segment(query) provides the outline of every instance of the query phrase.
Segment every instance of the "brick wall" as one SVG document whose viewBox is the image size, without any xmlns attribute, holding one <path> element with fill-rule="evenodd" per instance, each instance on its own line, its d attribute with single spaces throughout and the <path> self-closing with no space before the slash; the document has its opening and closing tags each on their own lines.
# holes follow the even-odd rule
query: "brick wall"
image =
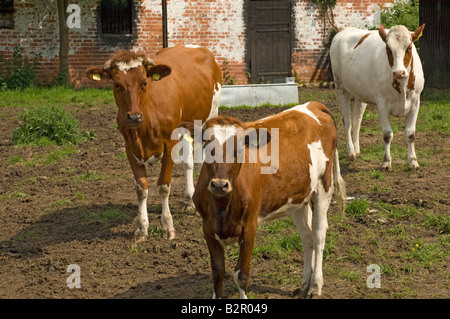
<svg viewBox="0 0 450 319">
<path fill-rule="evenodd" d="M 227 69 L 238 83 L 247 83 L 246 47 L 247 43 L 246 18 L 245 8 L 249 0 L 167 0 L 168 32 L 169 46 L 184 44 L 195 44 L 209 48 L 215 55 L 218 62 L 223 66 L 227 62 Z M 152 57 L 163 46 L 162 7 L 161 0 L 134 0 L 134 18 L 133 35 L 129 38 L 102 35 L 100 31 L 99 5 L 101 0 L 87 0 L 83 1 L 69 0 L 69 3 L 78 4 L 81 9 L 81 29 L 70 29 L 70 79 L 76 86 L 95 85 L 84 78 L 84 72 L 87 67 L 104 63 L 111 53 L 119 49 L 129 49 L 146 52 Z M 25 50 L 24 54 L 29 57 L 40 52 L 42 60 L 39 70 L 40 77 L 43 81 L 50 82 L 57 76 L 59 64 L 58 56 L 59 44 L 57 7 L 56 1 L 32 0 L 14 1 L 14 15 L 15 25 L 14 29 L 0 29 L 0 54 L 9 58 L 14 47 L 20 44 Z M 323 80 L 329 78 L 326 40 L 331 29 L 330 25 L 324 26 L 317 7 L 311 0 L 291 0 L 295 17 L 294 36 L 292 52 L 292 70 L 296 72 L 301 81 Z M 347 26 L 363 27 L 373 22 L 374 18 L 373 13 L 380 3 L 390 2 L 387 0 L 355 0 L 343 1 L 339 0 L 334 10 L 336 25 L 340 28 Z"/>
</svg>

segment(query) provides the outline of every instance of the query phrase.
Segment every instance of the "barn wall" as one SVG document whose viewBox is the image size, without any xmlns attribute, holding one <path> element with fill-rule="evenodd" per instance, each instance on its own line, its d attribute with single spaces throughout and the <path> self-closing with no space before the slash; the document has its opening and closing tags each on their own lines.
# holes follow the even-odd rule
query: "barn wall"
<svg viewBox="0 0 450 319">
<path fill-rule="evenodd" d="M 249 0 L 167 0 L 168 32 L 168 46 L 191 43 L 207 47 L 215 54 L 218 61 L 223 67 L 227 60 L 227 69 L 239 84 L 247 83 L 247 57 L 246 8 Z M 101 0 L 79 1 L 69 0 L 69 3 L 77 3 L 81 8 L 81 29 L 70 29 L 70 77 L 72 82 L 79 86 L 92 85 L 84 76 L 85 69 L 90 66 L 103 64 L 111 53 L 119 49 L 129 49 L 146 52 L 152 57 L 162 46 L 162 7 L 161 0 L 135 0 L 133 36 L 127 38 L 101 35 L 98 8 Z M 25 56 L 31 56 L 38 53 L 43 57 L 39 71 L 41 80 L 50 81 L 57 76 L 59 64 L 58 57 L 59 44 L 57 6 L 55 0 L 47 1 L 39 0 L 14 1 L 15 29 L 0 29 L 0 54 L 9 58 L 14 47 L 20 44 L 25 50 Z M 317 6 L 310 0 L 292 0 L 294 20 L 292 55 L 292 73 L 296 72 L 300 80 L 305 82 L 329 79 L 329 65 L 326 41 L 331 30 L 329 24 L 324 30 Z M 379 3 L 388 2 L 388 0 L 355 0 L 343 1 L 339 0 L 334 10 L 337 27 L 353 26 L 362 27 L 374 20 L 373 13 Z"/>
</svg>

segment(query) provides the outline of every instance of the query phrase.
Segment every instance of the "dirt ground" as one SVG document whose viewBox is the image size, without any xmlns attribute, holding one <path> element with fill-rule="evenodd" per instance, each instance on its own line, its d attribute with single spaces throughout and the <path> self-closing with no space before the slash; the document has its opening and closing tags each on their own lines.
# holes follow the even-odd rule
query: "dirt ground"
<svg viewBox="0 0 450 319">
<path fill-rule="evenodd" d="M 98 137 L 75 148 L 76 152 L 56 162 L 48 164 L 39 161 L 29 165 L 11 162 L 12 158 L 32 159 L 41 158 L 53 151 L 56 147 L 16 147 L 11 144 L 12 131 L 18 126 L 20 109 L 1 109 L 2 122 L 0 129 L 0 298 L 209 298 L 213 295 L 208 253 L 201 229 L 201 218 L 193 213 L 185 213 L 183 207 L 183 174 L 181 165 L 176 166 L 173 175 L 170 204 L 178 239 L 171 241 L 163 239 L 160 232 L 160 215 L 161 207 L 156 188 L 156 182 L 160 166 L 155 164 L 148 174 L 150 187 L 148 205 L 151 232 L 148 239 L 134 248 L 132 241 L 136 223 L 137 203 L 131 171 L 124 155 L 123 140 L 115 125 L 116 105 L 103 105 L 89 108 L 67 107 L 80 122 L 83 130 L 94 130 Z M 373 224 L 368 214 L 358 219 L 347 219 L 344 225 L 329 220 L 330 229 L 340 237 L 333 254 L 325 260 L 323 298 L 396 298 L 396 292 L 399 298 L 449 298 L 448 260 L 439 265 L 442 270 L 418 268 L 410 274 L 405 271 L 383 276 L 383 287 L 376 292 L 367 288 L 365 282 L 368 274 L 363 267 L 375 262 L 376 254 L 360 253 L 360 259 L 346 258 L 349 247 L 359 244 L 364 252 L 367 242 L 362 240 Z M 365 196 L 370 200 L 382 201 L 394 207 L 412 206 L 440 214 L 449 214 L 448 181 L 448 153 L 450 142 L 448 135 L 427 133 L 417 135 L 416 149 L 433 151 L 437 165 L 427 165 L 416 171 L 404 170 L 406 159 L 394 158 L 393 171 L 385 174 L 385 184 L 390 186 L 390 192 L 376 192 L 366 183 L 360 183 L 358 172 L 377 170 L 382 158 L 379 153 L 379 163 L 356 162 L 350 164 L 342 163 L 342 172 L 347 184 L 348 196 Z M 253 259 L 249 290 L 260 298 L 294 298 L 293 293 L 300 285 L 303 256 L 298 253 L 281 260 L 269 257 Z M 408 251 L 411 237 L 407 241 L 377 238 L 382 251 L 399 251 L 387 264 L 399 266 L 403 263 L 401 251 Z M 244 110 L 224 110 L 219 113 L 236 116 L 245 121 L 261 118 L 279 112 L 282 108 L 264 107 Z M 229 298 L 239 297 L 232 280 L 234 261 L 228 259 L 225 294 Z M 71 274 L 66 268 L 74 263 L 80 267 L 81 288 L 68 288 L 66 281 Z M 362 149 L 373 143 L 382 143 L 380 134 L 361 134 Z M 362 274 L 360 282 L 343 279 L 339 273 L 354 269 Z M 436 232 L 417 228 L 417 238 L 430 241 L 437 236 Z M 414 230 L 411 220 L 401 220 L 403 229 Z M 340 124 L 339 139 L 344 151 L 343 129 Z M 336 115 L 339 111 L 333 101 L 328 105 Z M 376 227 L 384 228 L 392 222 L 388 219 Z M 400 132 L 394 139 L 404 140 L 404 133 Z M 331 206 L 329 216 L 336 215 L 336 208 Z M 293 276 L 299 280 L 295 282 L 285 279 Z M 414 291 L 409 296 L 405 291 Z"/>
</svg>

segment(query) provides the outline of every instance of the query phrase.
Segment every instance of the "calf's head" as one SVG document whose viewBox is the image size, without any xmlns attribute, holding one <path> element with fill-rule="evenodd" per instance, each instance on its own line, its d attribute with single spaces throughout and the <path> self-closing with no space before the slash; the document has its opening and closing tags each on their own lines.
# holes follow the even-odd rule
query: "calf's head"
<svg viewBox="0 0 450 319">
<path fill-rule="evenodd" d="M 144 121 L 143 106 L 146 100 L 145 97 L 152 82 L 160 80 L 171 73 L 170 67 L 166 65 L 155 65 L 152 59 L 148 58 L 146 55 L 128 51 L 119 51 L 112 55 L 110 59 L 101 67 L 92 67 L 86 70 L 86 74 L 89 79 L 98 81 L 108 79 L 113 80 L 113 90 L 116 103 L 119 109 L 118 120 L 121 124 L 130 127 L 137 127 Z"/>
<path fill-rule="evenodd" d="M 380 26 L 379 31 L 379 35 L 386 45 L 386 51 L 388 62 L 392 69 L 392 73 L 394 80 L 400 80 L 409 76 L 408 67 L 412 62 L 412 50 L 413 42 L 417 41 L 422 34 L 425 24 L 424 24 L 411 33 L 406 27 L 400 25 L 392 27 L 387 34 L 383 25 Z"/>
<path fill-rule="evenodd" d="M 188 129 L 194 136 L 194 142 L 198 136 L 196 132 L 201 131 L 201 140 L 203 144 L 202 150 L 204 157 L 202 174 L 207 178 L 207 189 L 214 197 L 227 197 L 234 189 L 236 180 L 241 170 L 242 165 L 247 161 L 250 163 L 257 163 L 257 150 L 261 147 L 267 144 L 272 137 L 266 129 L 257 129 L 246 127 L 244 123 L 237 119 L 227 116 L 218 116 L 207 121 L 201 128 L 195 126 L 191 123 L 183 123 L 179 126 Z"/>
</svg>

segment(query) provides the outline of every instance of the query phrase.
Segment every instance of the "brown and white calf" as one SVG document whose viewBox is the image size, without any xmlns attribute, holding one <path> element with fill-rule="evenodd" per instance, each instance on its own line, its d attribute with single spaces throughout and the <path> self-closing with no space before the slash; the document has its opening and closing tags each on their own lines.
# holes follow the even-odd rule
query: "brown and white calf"
<svg viewBox="0 0 450 319">
<path fill-rule="evenodd" d="M 210 119 L 203 125 L 204 161 L 193 197 L 195 205 L 203 220 L 203 229 L 210 255 L 214 288 L 213 297 L 223 298 L 222 288 L 225 271 L 224 245 L 236 241 L 239 245 L 239 256 L 233 277 L 239 289 L 241 298 L 246 298 L 250 272 L 250 262 L 255 240 L 257 226 L 260 222 L 289 215 L 293 217 L 303 243 L 305 261 L 301 295 L 310 297 L 320 295 L 323 283 L 322 272 L 322 259 L 327 227 L 327 213 L 335 188 L 339 205 L 342 211 L 345 207 L 345 186 L 340 174 L 336 142 L 336 128 L 330 112 L 325 106 L 317 102 L 311 102 L 291 108 L 281 113 L 250 123 L 244 123 L 235 118 L 220 116 Z"/>
<path fill-rule="evenodd" d="M 391 167 L 390 145 L 393 137 L 393 133 L 388 116 L 405 117 L 405 127 L 408 146 L 408 162 L 411 169 L 419 168 L 414 146 L 416 121 L 420 104 L 420 95 L 424 86 L 424 79 L 421 61 L 413 43 L 421 37 L 425 24 L 413 32 L 408 31 L 405 26 L 394 26 L 387 32 L 382 24 L 378 31 L 370 31 L 351 28 L 347 28 L 339 33 L 333 38 L 330 50 L 331 63 L 337 95 L 344 119 L 348 157 L 353 160 L 360 154 L 359 133 L 362 119 L 367 103 L 376 104 L 383 134 L 384 146 L 384 155 L 382 167 L 388 171 Z M 352 97 L 354 98 L 353 115 L 350 104 Z M 351 132 L 353 125 L 353 135 Z"/>
<path fill-rule="evenodd" d="M 143 240 L 147 236 L 149 223 L 147 213 L 148 182 L 146 172 L 146 166 L 154 164 L 160 160 L 162 165 L 157 185 L 162 202 L 162 226 L 169 239 L 175 238 L 175 232 L 169 206 L 169 197 L 173 165 L 172 150 L 177 142 L 171 139 L 172 131 L 178 127 L 181 122 L 192 122 L 196 120 L 204 120 L 217 114 L 221 88 L 221 70 L 212 53 L 204 48 L 188 46 L 179 46 L 162 50 L 152 59 L 145 55 L 127 51 L 116 52 L 102 67 L 89 68 L 86 72 L 88 78 L 95 80 L 112 79 L 114 96 L 118 108 L 117 121 L 119 129 L 124 138 L 127 157 L 134 175 L 139 206 L 136 236 L 137 241 Z M 188 161 L 183 164 L 186 177 L 185 200 L 192 203 L 192 196 L 194 191 L 193 178 L 193 160 L 191 155 Z"/>
</svg>

